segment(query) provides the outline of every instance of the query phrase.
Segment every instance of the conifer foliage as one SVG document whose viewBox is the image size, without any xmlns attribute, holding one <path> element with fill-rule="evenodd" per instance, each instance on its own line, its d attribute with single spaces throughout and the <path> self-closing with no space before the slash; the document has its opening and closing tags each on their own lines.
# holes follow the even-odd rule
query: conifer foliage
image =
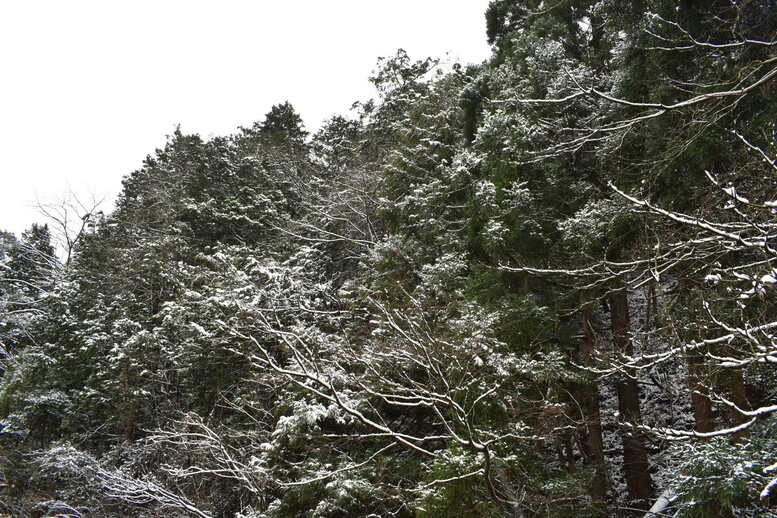
<svg viewBox="0 0 777 518">
<path fill-rule="evenodd" d="M 350 116 L 334 116 L 311 137 L 290 102 L 275 105 L 262 120 L 229 136 L 206 139 L 178 131 L 125 180 L 113 213 L 91 213 L 63 263 L 56 256 L 47 225 L 34 225 L 19 238 L 0 233 L 0 471 L 2 478 L 0 512 L 13 516 L 258 518 L 325 517 L 470 517 L 773 516 L 777 499 L 777 347 L 775 213 L 777 206 L 777 9 L 769 1 L 563 0 L 554 2 L 493 0 L 484 16 L 493 55 L 481 65 L 447 64 L 434 59 L 413 60 L 404 50 L 381 60 L 371 78 L 377 98 L 356 103 Z"/>
</svg>

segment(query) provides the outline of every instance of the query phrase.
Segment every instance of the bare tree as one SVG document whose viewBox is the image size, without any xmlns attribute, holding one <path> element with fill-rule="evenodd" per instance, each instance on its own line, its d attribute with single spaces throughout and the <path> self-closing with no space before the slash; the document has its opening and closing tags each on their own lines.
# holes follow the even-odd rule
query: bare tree
<svg viewBox="0 0 777 518">
<path fill-rule="evenodd" d="M 468 320 L 471 336 L 446 336 L 425 314 L 421 303 L 408 295 L 410 306 L 400 311 L 374 299 L 370 301 L 374 310 L 371 318 L 375 339 L 366 342 L 337 341 L 337 347 L 317 342 L 317 333 L 297 327 L 284 325 L 271 311 L 261 313 L 263 341 L 234 329 L 232 333 L 242 340 L 253 340 L 258 353 L 247 356 L 251 362 L 338 409 L 353 423 L 353 432 L 345 435 L 329 434 L 326 438 L 376 441 L 375 452 L 364 461 L 351 463 L 341 470 L 321 474 L 292 484 L 304 484 L 332 477 L 341 471 L 355 469 L 397 447 L 404 448 L 428 462 L 440 457 L 448 445 L 455 445 L 472 454 L 479 461 L 473 469 L 427 482 L 426 488 L 480 476 L 490 497 L 497 505 L 512 511 L 532 511 L 534 503 L 526 499 L 526 488 L 504 479 L 505 464 L 495 451 L 520 441 L 530 444 L 547 437 L 541 432 L 533 433 L 515 417 L 526 411 L 520 408 L 520 395 L 514 385 L 518 369 L 530 369 L 508 354 L 504 356 L 494 352 L 481 324 Z M 487 419 L 489 409 L 501 408 L 513 417 L 505 427 L 494 427 Z M 426 416 L 431 426 L 415 427 L 390 416 L 409 412 Z M 572 426 L 570 418 L 548 421 L 547 438 Z M 201 440 L 210 435 L 200 426 L 196 436 Z M 228 466 L 227 456 L 218 452 L 222 459 L 217 465 Z M 226 468 L 229 477 L 237 476 L 233 468 Z M 272 337 L 275 345 L 268 347 L 266 337 Z M 221 446 L 210 446 L 212 451 L 219 452 Z"/>
<path fill-rule="evenodd" d="M 186 497 L 165 487 L 149 475 L 135 476 L 120 468 L 110 468 L 105 466 L 95 458 L 70 446 L 59 446 L 37 454 L 36 464 L 41 473 L 56 473 L 67 476 L 74 483 L 95 492 L 97 498 L 137 506 L 153 505 L 162 510 L 183 512 L 187 515 L 202 518 L 211 518 L 211 514 L 199 508 Z"/>
<path fill-rule="evenodd" d="M 63 263 L 66 267 L 70 264 L 74 251 L 86 233 L 95 228 L 98 218 L 102 213 L 100 207 L 106 199 L 92 195 L 87 198 L 77 195 L 70 189 L 57 200 L 45 203 L 38 201 L 35 206 L 38 210 L 52 225 L 57 246 L 61 251 L 64 257 Z"/>
</svg>

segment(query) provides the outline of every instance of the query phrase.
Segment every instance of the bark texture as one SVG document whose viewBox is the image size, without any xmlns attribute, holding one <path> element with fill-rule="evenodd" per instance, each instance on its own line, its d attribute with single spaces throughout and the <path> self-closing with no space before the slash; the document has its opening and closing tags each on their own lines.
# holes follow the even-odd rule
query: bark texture
<svg viewBox="0 0 777 518">
<path fill-rule="evenodd" d="M 639 388 L 632 371 L 623 373 L 616 385 L 620 420 L 623 425 L 621 429 L 623 447 L 624 469 L 629 500 L 633 508 L 649 510 L 654 493 L 649 467 L 647 452 L 643 437 L 629 425 L 637 425 L 641 423 Z M 627 293 L 624 289 L 610 295 L 611 323 L 615 353 L 629 356 L 633 355 L 633 344 L 631 338 L 631 326 Z"/>
</svg>

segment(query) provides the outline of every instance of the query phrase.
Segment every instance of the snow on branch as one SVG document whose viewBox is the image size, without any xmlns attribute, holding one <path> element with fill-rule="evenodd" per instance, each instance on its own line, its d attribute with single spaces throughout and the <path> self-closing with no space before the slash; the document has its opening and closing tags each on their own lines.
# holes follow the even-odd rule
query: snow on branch
<svg viewBox="0 0 777 518">
<path fill-rule="evenodd" d="M 169 490 L 159 484 L 151 477 L 136 478 L 119 468 L 106 468 L 95 458 L 70 446 L 58 446 L 38 454 L 37 465 L 44 472 L 63 473 L 79 480 L 87 487 L 95 489 L 102 497 L 133 505 L 143 505 L 154 504 L 163 509 L 174 509 L 182 511 L 199 518 L 213 518 L 210 514 L 198 508 L 186 497 Z"/>
<path fill-rule="evenodd" d="M 734 48 L 748 45 L 769 47 L 777 45 L 777 40 L 758 40 L 745 38 L 735 41 L 719 43 L 698 40 L 690 32 L 677 22 L 665 19 L 660 15 L 656 13 L 652 13 L 652 18 L 674 28 L 680 32 L 690 43 L 685 45 L 674 45 L 670 47 L 657 46 L 648 48 L 648 50 L 662 50 L 667 51 L 688 50 L 701 47 L 716 49 Z M 662 41 L 673 43 L 675 40 L 665 37 L 647 29 L 648 34 Z"/>
</svg>

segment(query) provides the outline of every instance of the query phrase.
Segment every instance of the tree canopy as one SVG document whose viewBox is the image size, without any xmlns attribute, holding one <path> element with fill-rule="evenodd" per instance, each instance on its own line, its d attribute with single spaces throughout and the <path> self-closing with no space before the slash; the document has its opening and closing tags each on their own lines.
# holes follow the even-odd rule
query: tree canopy
<svg viewBox="0 0 777 518">
<path fill-rule="evenodd" d="M 261 518 L 310 517 L 705 517 L 773 516 L 777 502 L 777 345 L 775 215 L 777 208 L 777 10 L 770 1 L 564 0 L 556 2 L 493 0 L 484 15 L 492 56 L 477 66 L 411 58 L 404 50 L 380 59 L 371 77 L 376 98 L 357 102 L 349 115 L 335 115 L 311 136 L 289 101 L 274 105 L 263 120 L 226 136 L 207 139 L 177 131 L 125 179 L 114 212 L 104 215 L 89 207 L 63 261 L 58 260 L 47 225 L 36 225 L 19 237 L 0 233 L 0 337 L 4 371 L 0 380 L 0 511 L 12 516 Z"/>
</svg>

